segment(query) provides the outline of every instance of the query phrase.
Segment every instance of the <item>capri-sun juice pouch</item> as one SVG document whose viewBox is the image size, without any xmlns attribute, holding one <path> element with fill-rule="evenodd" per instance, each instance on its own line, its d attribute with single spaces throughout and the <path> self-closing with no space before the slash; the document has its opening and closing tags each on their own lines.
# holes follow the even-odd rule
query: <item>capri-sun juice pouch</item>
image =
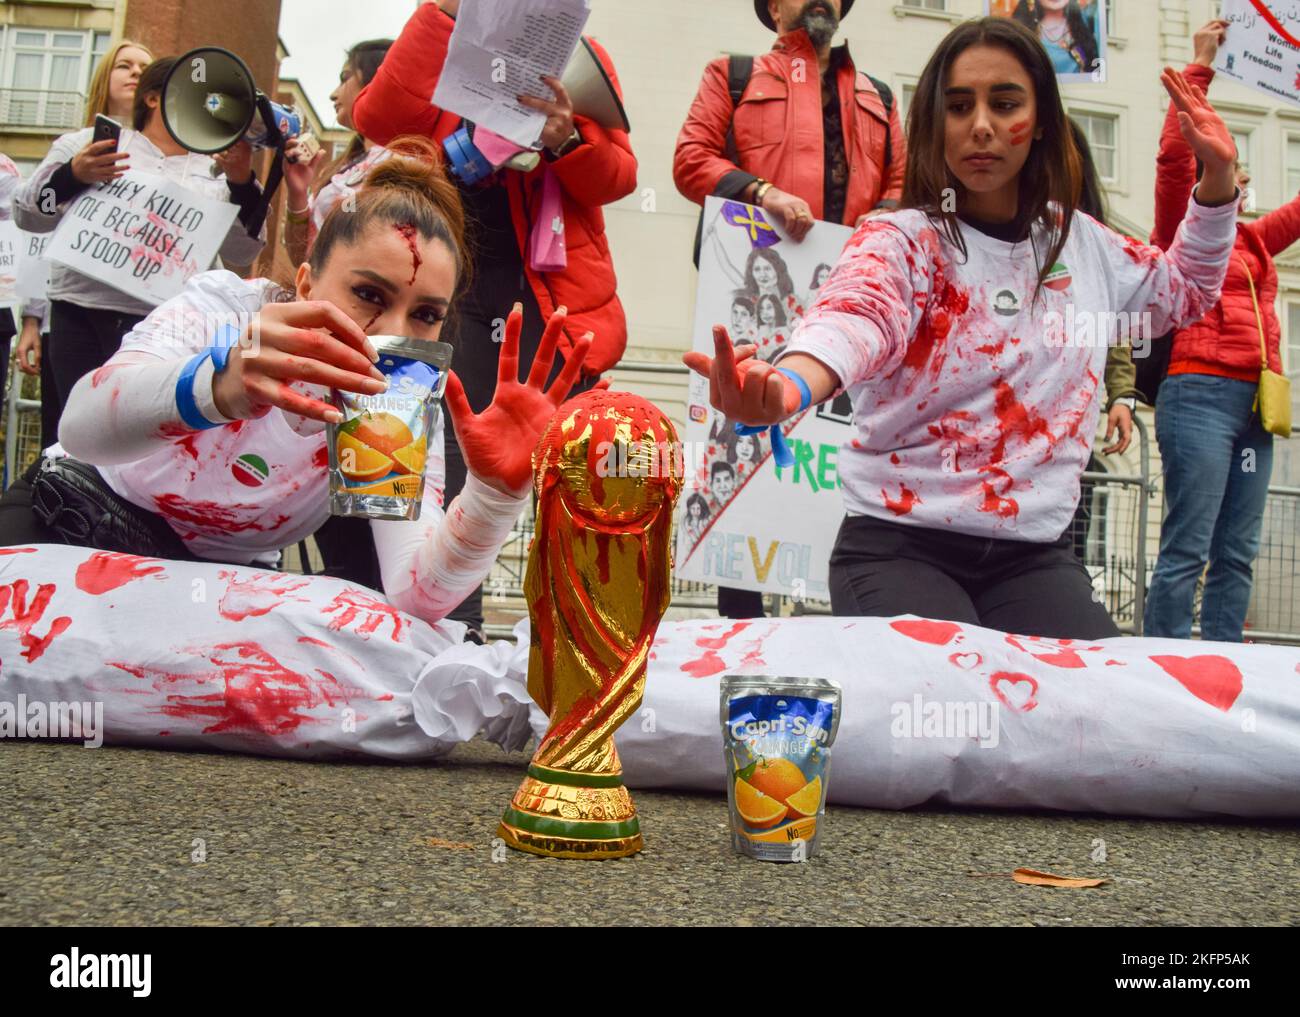
<svg viewBox="0 0 1300 1017">
<path fill-rule="evenodd" d="M 344 417 L 340 424 L 327 424 L 330 476 L 330 513 L 379 519 L 416 520 L 420 515 L 428 447 L 436 426 L 453 348 L 447 343 L 396 336 L 370 336 L 370 340 L 380 358 L 376 365 L 389 381 L 389 389 L 374 396 L 334 390 L 331 398 Z"/>
<path fill-rule="evenodd" d="M 823 821 L 831 753 L 839 722 L 842 694 L 840 685 L 832 680 L 759 676 L 724 676 L 721 682 L 721 711 L 733 847 L 742 854 L 769 861 L 802 861 L 812 857 Z"/>
</svg>

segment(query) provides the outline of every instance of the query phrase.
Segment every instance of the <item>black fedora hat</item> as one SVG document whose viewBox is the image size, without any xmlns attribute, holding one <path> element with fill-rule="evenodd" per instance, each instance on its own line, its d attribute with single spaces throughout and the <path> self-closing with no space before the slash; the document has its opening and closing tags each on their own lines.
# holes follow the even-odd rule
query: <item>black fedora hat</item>
<svg viewBox="0 0 1300 1017">
<path fill-rule="evenodd" d="M 768 11 L 768 0 L 754 0 L 755 13 L 763 24 L 769 29 L 775 31 L 776 26 Z M 840 16 L 841 20 L 849 14 L 855 0 L 843 0 Z"/>
</svg>

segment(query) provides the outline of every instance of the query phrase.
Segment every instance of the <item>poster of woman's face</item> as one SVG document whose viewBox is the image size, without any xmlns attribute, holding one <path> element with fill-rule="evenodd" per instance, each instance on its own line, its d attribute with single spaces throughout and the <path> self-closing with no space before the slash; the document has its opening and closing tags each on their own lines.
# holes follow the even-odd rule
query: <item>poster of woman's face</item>
<svg viewBox="0 0 1300 1017">
<path fill-rule="evenodd" d="M 738 463 L 750 466 L 757 462 L 758 456 L 757 435 L 739 435 L 735 448 L 735 454 Z"/>
<path fill-rule="evenodd" d="M 815 269 L 810 288 L 812 290 L 819 290 L 831 272 L 831 265 L 824 263 L 820 263 Z"/>
<path fill-rule="evenodd" d="M 784 326 L 787 322 L 781 302 L 778 298 L 770 294 L 765 294 L 759 298 L 758 304 L 759 324 L 766 329 Z"/>
<path fill-rule="evenodd" d="M 770 248 L 754 248 L 748 257 L 744 273 L 745 289 L 754 297 L 764 294 L 774 294 L 782 298 L 790 296 L 794 291 L 794 285 L 787 266 L 782 256 Z"/>
<path fill-rule="evenodd" d="M 1106 79 L 1106 33 L 1104 0 L 985 0 L 985 13 L 995 17 L 1011 18 L 1024 26 L 1037 37 L 1046 50 L 1061 83 L 1104 83 Z"/>
</svg>

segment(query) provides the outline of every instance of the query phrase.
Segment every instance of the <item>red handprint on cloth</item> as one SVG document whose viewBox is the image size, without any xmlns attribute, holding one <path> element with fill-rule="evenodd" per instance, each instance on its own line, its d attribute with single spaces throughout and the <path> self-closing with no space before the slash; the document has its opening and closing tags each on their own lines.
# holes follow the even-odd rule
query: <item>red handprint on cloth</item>
<svg viewBox="0 0 1300 1017">
<path fill-rule="evenodd" d="M 60 616 L 53 619 L 45 636 L 41 637 L 33 634 L 32 630 L 42 619 L 56 590 L 55 584 L 41 584 L 29 606 L 27 599 L 29 585 L 27 580 L 19 579 L 8 585 L 0 586 L 0 620 L 0 630 L 9 629 L 18 631 L 23 649 L 22 655 L 30 664 L 40 658 L 53 640 L 71 625 L 72 619 L 66 616 Z M 13 617 L 4 619 L 11 608 Z"/>
</svg>

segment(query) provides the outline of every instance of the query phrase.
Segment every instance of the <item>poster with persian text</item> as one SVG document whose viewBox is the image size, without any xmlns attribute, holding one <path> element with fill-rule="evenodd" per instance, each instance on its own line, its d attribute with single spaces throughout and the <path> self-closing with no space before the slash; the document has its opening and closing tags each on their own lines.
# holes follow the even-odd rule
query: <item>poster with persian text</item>
<svg viewBox="0 0 1300 1017">
<path fill-rule="evenodd" d="M 792 468 L 778 469 L 773 460 L 769 434 L 738 435 L 733 424 L 710 406 L 707 379 L 690 375 L 685 443 L 686 482 L 679 503 L 675 574 L 682 579 L 805 599 L 828 600 L 828 559 L 843 513 L 837 465 L 840 446 L 850 437 L 851 407 L 847 396 L 808 409 L 782 425 L 795 462 Z M 711 196 L 706 202 L 692 348 L 713 356 L 713 325 L 725 324 L 734 344 L 754 343 L 758 357 L 771 362 L 781 351 L 853 232 L 849 227 L 818 221 L 801 243 L 790 238 L 755 207 Z"/>
</svg>

